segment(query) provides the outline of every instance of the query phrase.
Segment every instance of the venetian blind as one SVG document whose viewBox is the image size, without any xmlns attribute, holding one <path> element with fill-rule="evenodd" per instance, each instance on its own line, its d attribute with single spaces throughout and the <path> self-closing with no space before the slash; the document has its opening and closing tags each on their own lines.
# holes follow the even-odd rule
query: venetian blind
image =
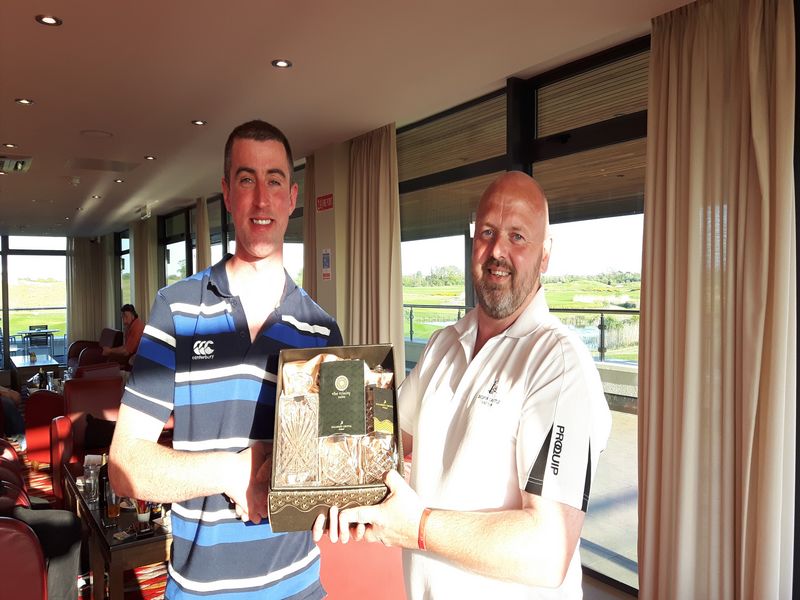
<svg viewBox="0 0 800 600">
<path fill-rule="evenodd" d="M 478 104 L 410 129 L 397 133 L 398 172 L 400 182 L 405 181 L 505 154 L 506 150 L 506 95 L 502 94 Z"/>
<path fill-rule="evenodd" d="M 537 126 L 538 138 L 599 122 L 615 117 L 647 109 L 647 92 L 649 51 L 645 51 L 608 64 L 541 87 L 537 96 L 538 113 Z"/>
</svg>

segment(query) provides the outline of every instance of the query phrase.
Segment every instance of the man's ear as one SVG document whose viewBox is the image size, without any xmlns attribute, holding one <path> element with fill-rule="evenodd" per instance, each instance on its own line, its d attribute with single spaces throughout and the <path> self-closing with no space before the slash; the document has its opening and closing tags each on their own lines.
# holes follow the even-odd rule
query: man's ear
<svg viewBox="0 0 800 600">
<path fill-rule="evenodd" d="M 299 188 L 297 182 L 291 184 L 289 198 L 290 196 L 290 215 L 295 210 Z"/>
<path fill-rule="evenodd" d="M 540 274 L 546 273 L 549 263 L 550 254 L 552 245 L 552 239 L 553 238 L 549 237 L 544 240 L 543 244 L 543 248 L 542 259 L 540 267 Z"/>
<path fill-rule="evenodd" d="M 229 183 L 224 176 L 221 181 L 222 194 L 225 207 L 228 212 L 233 212 L 230 204 L 229 193 Z"/>
</svg>

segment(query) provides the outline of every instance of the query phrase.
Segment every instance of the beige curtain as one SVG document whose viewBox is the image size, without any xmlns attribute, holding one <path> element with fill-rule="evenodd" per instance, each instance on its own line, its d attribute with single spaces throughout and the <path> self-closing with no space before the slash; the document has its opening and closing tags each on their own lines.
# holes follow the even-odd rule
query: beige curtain
<svg viewBox="0 0 800 600">
<path fill-rule="evenodd" d="M 403 377 L 405 363 L 402 300 L 402 285 L 400 259 L 400 218 L 395 125 L 390 124 L 352 140 L 350 155 L 350 215 L 352 230 L 348 246 L 350 267 L 349 336 L 345 336 L 354 344 L 379 343 L 393 343 L 398 376 Z"/>
<path fill-rule="evenodd" d="M 651 55 L 642 299 L 639 432 L 640 436 L 639 557 L 640 597 L 729 599 L 790 598 L 792 582 L 796 437 L 796 254 L 793 173 L 795 50 L 792 0 L 701 0 L 653 20 Z"/>
<path fill-rule="evenodd" d="M 195 213 L 195 225 L 196 247 L 194 270 L 195 274 L 207 268 L 211 265 L 211 254 L 210 231 L 206 198 L 198 198 L 196 202 Z"/>
<path fill-rule="evenodd" d="M 133 303 L 140 317 L 146 322 L 158 288 L 157 239 L 155 224 L 155 219 L 132 222 L 129 227 L 130 232 L 132 289 Z"/>
<path fill-rule="evenodd" d="M 109 268 L 109 258 L 101 240 L 97 238 L 68 238 L 67 243 L 67 333 L 68 341 L 87 340 L 97 340 L 101 331 L 105 327 L 114 325 L 114 314 L 108 310 L 109 305 L 108 297 L 113 291 L 109 283 L 113 280 L 113 274 Z"/>
<path fill-rule="evenodd" d="M 306 158 L 304 179 L 303 232 L 303 287 L 312 299 L 317 300 L 317 265 L 318 259 L 316 255 L 317 251 L 316 240 L 316 208 L 314 155 Z"/>
</svg>

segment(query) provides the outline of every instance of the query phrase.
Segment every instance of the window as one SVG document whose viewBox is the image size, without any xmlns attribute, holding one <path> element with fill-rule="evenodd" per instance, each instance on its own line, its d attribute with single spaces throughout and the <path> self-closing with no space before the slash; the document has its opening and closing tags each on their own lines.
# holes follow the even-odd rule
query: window
<svg viewBox="0 0 800 600">
<path fill-rule="evenodd" d="M 637 439 L 638 351 L 643 216 L 636 215 L 563 223 L 550 226 L 553 243 L 548 272 L 542 279 L 548 304 L 562 322 L 576 332 L 595 357 L 612 414 L 612 435 L 600 460 L 582 533 L 581 556 L 583 565 L 632 587 L 638 587 L 637 568 L 637 526 L 638 478 L 636 458 Z"/>
<path fill-rule="evenodd" d="M 612 413 L 614 428 L 596 477 L 583 532 L 581 558 L 588 572 L 610 578 L 622 589 L 635 592 L 638 585 L 636 545 L 637 519 L 637 407 L 638 335 L 646 124 L 649 38 L 641 38 L 526 80 L 511 79 L 506 88 L 397 130 L 407 369 L 413 367 L 430 332 L 453 321 L 452 310 L 441 305 L 457 306 L 454 290 L 435 290 L 431 284 L 457 256 L 463 273 L 463 307 L 473 307 L 474 301 L 469 263 L 471 240 L 467 231 L 482 192 L 498 174 L 512 168 L 530 171 L 541 184 L 549 200 L 553 253 L 548 275 L 543 278 L 548 303 L 561 319 L 578 333 L 595 356 Z"/>
<path fill-rule="evenodd" d="M 130 253 L 130 247 L 129 230 L 124 230 L 118 234 L 118 249 L 120 276 L 120 296 L 118 304 L 121 305 L 132 303 L 131 258 Z"/>
<path fill-rule="evenodd" d="M 1 274 L 6 278 L 8 286 L 8 305 L 2 306 L 3 320 L 7 325 L 3 334 L 3 357 L 7 368 L 9 357 L 30 352 L 50 355 L 63 363 L 65 359 L 67 341 L 66 280 L 66 238 L 58 237 L 10 236 L 4 239 L 6 269 Z M 47 332 L 40 335 L 31 335 L 30 331 L 35 328 L 43 329 Z"/>
</svg>

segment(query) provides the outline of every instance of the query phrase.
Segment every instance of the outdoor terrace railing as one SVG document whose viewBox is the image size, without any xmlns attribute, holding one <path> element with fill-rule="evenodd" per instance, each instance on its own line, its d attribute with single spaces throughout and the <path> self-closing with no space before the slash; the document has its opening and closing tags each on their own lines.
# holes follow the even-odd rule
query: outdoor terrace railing
<svg viewBox="0 0 800 600">
<path fill-rule="evenodd" d="M 550 312 L 559 314 L 560 319 L 577 333 L 588 348 L 597 355 L 598 360 L 602 362 L 608 359 L 638 362 L 638 334 L 639 310 L 631 309 L 585 308 L 551 308 Z M 449 325 L 462 317 L 471 307 L 455 305 L 404 304 L 404 326 L 407 339 L 411 342 L 425 342 L 434 331 Z"/>
</svg>

